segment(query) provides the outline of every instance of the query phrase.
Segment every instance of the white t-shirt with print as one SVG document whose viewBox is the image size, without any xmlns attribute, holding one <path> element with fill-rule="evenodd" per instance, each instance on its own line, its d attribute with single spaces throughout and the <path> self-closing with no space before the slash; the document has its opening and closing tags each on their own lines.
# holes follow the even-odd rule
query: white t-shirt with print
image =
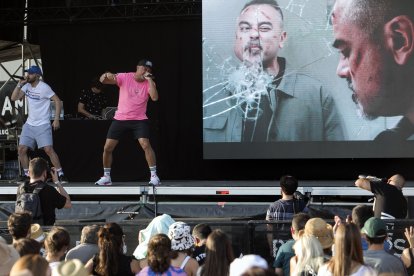
<svg viewBox="0 0 414 276">
<path fill-rule="evenodd" d="M 28 106 L 28 117 L 26 123 L 32 126 L 37 126 L 49 123 L 50 125 L 50 100 L 55 94 L 53 90 L 45 83 L 40 80 L 36 87 L 32 87 L 32 85 L 28 83 L 23 86 L 22 89 L 26 97 Z"/>
</svg>

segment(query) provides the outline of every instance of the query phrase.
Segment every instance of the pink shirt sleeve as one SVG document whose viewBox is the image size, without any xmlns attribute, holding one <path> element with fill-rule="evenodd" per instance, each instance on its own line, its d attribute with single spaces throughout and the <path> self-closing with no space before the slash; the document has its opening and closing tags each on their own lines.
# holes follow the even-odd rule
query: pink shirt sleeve
<svg viewBox="0 0 414 276">
<path fill-rule="evenodd" d="M 118 73 L 117 75 L 116 73 L 116 78 L 117 84 L 119 87 L 123 85 L 122 84 L 124 81 L 126 74 L 124 73 Z"/>
</svg>

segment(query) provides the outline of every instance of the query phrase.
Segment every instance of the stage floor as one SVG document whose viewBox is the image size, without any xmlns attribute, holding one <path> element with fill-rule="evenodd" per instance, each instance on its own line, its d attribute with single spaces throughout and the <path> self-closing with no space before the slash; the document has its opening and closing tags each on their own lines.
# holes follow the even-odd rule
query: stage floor
<svg viewBox="0 0 414 276">
<path fill-rule="evenodd" d="M 72 182 L 64 186 L 72 200 L 72 208 L 57 211 L 59 220 L 97 220 L 116 221 L 128 219 L 130 214 L 148 217 L 154 216 L 156 205 L 158 209 L 156 213 L 166 213 L 176 217 L 202 217 L 263 219 L 270 203 L 280 198 L 280 188 L 277 181 L 170 181 L 166 180 L 159 186 L 153 187 L 144 182 L 116 182 L 111 186 L 96 186 L 90 182 Z M 298 190 L 311 196 L 311 205 L 317 210 L 317 215 L 330 218 L 335 214 L 339 214 L 345 217 L 356 204 L 371 204 L 372 193 L 353 186 L 354 179 L 349 181 L 300 181 L 301 186 Z M 13 212 L 17 187 L 17 183 L 10 183 L 0 182 L 0 220 L 6 221 L 9 214 Z M 414 195 L 414 183 L 408 182 L 404 192 L 410 203 L 410 197 Z"/>
<path fill-rule="evenodd" d="M 166 180 L 160 185 L 155 187 L 156 195 L 165 196 L 209 196 L 213 195 L 220 196 L 265 196 L 280 195 L 280 188 L 277 181 L 195 181 L 188 180 L 182 181 L 172 181 Z M 140 195 L 145 194 L 152 195 L 154 191 L 153 187 L 146 182 L 113 182 L 113 186 L 97 186 L 92 182 L 71 182 L 63 186 L 70 195 L 87 195 L 92 196 L 96 195 L 115 196 L 121 196 Z M 354 179 L 349 181 L 300 181 L 300 186 L 298 190 L 303 193 L 310 193 L 314 196 L 371 196 L 372 193 L 353 186 Z M 16 195 L 17 183 L 9 181 L 2 181 L 0 184 L 0 195 Z M 406 196 L 414 196 L 414 183 L 408 181 L 403 191 Z"/>
</svg>

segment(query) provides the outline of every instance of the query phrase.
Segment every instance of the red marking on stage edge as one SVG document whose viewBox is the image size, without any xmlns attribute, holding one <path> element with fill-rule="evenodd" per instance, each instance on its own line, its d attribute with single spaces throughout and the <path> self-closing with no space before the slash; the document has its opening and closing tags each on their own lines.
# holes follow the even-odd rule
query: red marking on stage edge
<svg viewBox="0 0 414 276">
<path fill-rule="evenodd" d="M 230 195 L 229 190 L 220 190 L 215 192 L 217 193 L 215 194 L 220 195 L 229 195 L 229 193 Z"/>
</svg>

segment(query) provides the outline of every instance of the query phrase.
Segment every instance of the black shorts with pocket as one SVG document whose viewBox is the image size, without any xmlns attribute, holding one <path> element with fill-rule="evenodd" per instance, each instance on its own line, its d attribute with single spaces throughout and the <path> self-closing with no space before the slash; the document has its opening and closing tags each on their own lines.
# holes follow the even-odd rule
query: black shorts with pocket
<svg viewBox="0 0 414 276">
<path fill-rule="evenodd" d="M 113 120 L 107 134 L 107 138 L 110 139 L 120 140 L 123 134 L 128 131 L 132 131 L 135 139 L 144 138 L 149 138 L 149 120 L 147 119 L 145 120 L 127 120 L 123 121 L 119 120 Z"/>
</svg>

